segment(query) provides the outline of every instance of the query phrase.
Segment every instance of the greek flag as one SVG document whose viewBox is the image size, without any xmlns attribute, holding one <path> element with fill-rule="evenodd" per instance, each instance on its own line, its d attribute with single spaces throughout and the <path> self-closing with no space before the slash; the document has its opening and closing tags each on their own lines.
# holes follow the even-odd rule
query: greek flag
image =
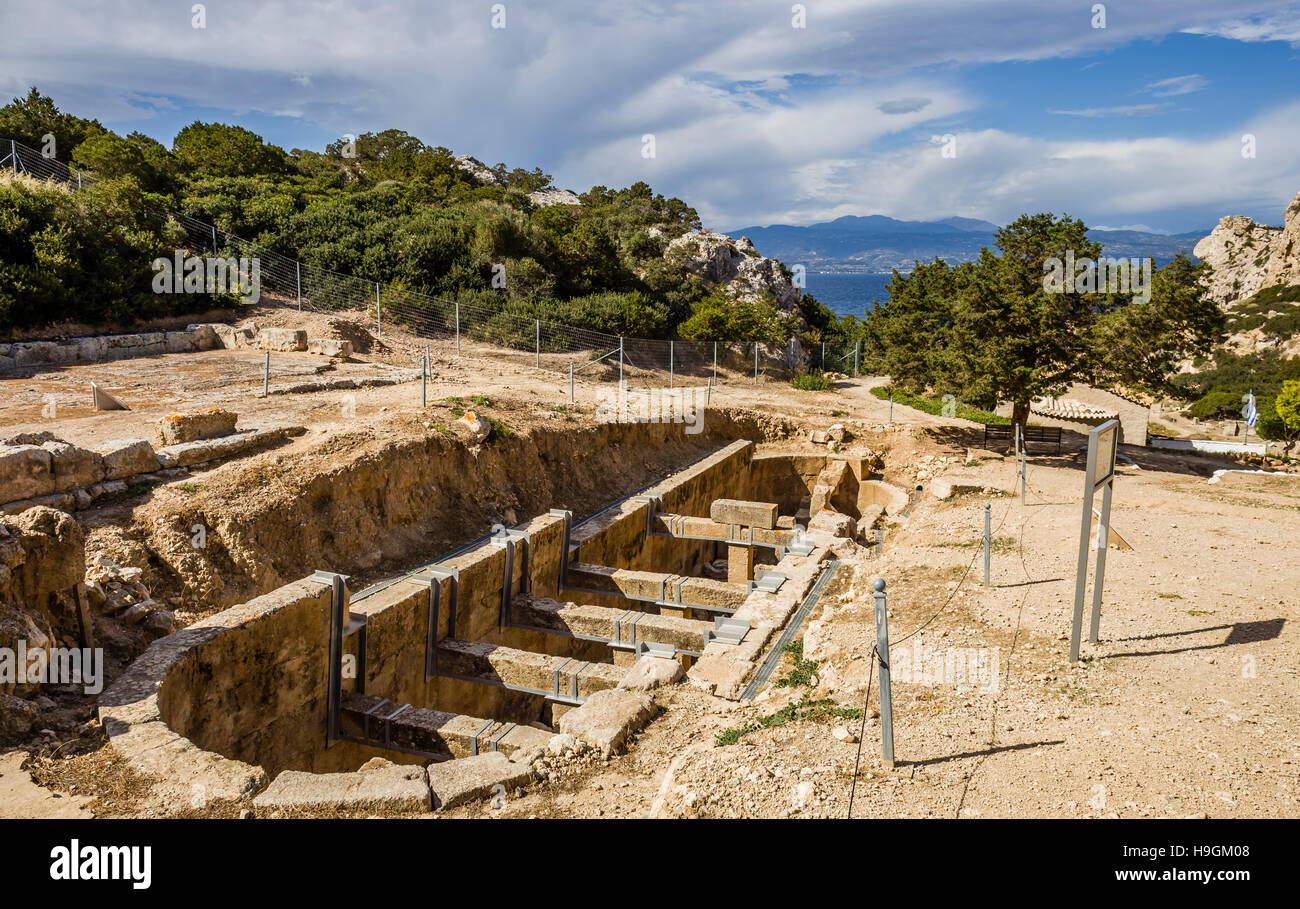
<svg viewBox="0 0 1300 909">
<path fill-rule="evenodd" d="M 1248 395 L 1246 405 L 1243 413 L 1248 427 L 1255 427 L 1258 419 L 1258 413 L 1252 390 Z"/>
</svg>

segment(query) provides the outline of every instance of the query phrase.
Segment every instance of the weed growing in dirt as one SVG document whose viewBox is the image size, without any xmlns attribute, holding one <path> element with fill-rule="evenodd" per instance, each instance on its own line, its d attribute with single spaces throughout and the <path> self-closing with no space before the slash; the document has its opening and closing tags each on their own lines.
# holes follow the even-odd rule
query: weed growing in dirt
<svg viewBox="0 0 1300 909">
<path fill-rule="evenodd" d="M 806 694 L 800 701 L 789 705 L 773 714 L 742 726 L 729 727 L 719 732 L 715 738 L 715 747 L 721 747 L 735 743 L 747 735 L 765 728 L 771 728 L 811 718 L 829 716 L 844 719 L 862 719 L 862 708 L 840 706 L 831 698 L 810 700 Z"/>
<path fill-rule="evenodd" d="M 978 540 L 956 541 L 945 541 L 932 543 L 931 545 L 938 548 L 982 548 L 983 542 L 982 538 Z M 999 552 L 1006 552 L 1015 548 L 1018 542 L 1015 537 L 994 537 L 991 541 L 991 550 Z"/>
<path fill-rule="evenodd" d="M 501 421 L 494 418 L 488 417 L 488 420 L 491 425 L 491 429 L 487 437 L 486 441 L 498 441 L 509 437 L 514 434 L 512 429 L 507 425 Z"/>
<path fill-rule="evenodd" d="M 801 638 L 785 646 L 784 652 L 790 655 L 793 663 L 790 673 L 776 682 L 777 687 L 811 687 L 813 678 L 818 667 L 818 662 L 803 657 L 803 642 Z"/>
<path fill-rule="evenodd" d="M 206 485 L 202 483 L 184 482 L 173 485 L 167 488 L 183 492 L 190 493 L 200 492 L 206 490 Z"/>
<path fill-rule="evenodd" d="M 469 397 L 469 400 L 473 403 L 481 407 L 491 406 L 490 400 L 487 396 L 480 394 L 474 394 Z"/>
</svg>

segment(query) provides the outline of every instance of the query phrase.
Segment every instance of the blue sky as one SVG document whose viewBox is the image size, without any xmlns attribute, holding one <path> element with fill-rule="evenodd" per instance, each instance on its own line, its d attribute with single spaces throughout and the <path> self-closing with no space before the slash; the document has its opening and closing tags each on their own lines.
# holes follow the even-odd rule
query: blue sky
<svg viewBox="0 0 1300 909">
<path fill-rule="evenodd" d="M 35 83 L 67 111 L 95 117 L 122 133 L 136 128 L 165 142 L 194 119 L 240 123 L 281 146 L 319 148 L 340 134 L 395 127 L 490 162 L 543 168 L 567 189 L 648 181 L 656 190 L 687 199 L 713 228 L 812 222 L 855 213 L 922 219 L 958 215 L 1004 222 L 1025 211 L 1066 211 L 1100 227 L 1143 226 L 1171 233 L 1208 228 L 1224 214 L 1245 214 L 1273 224 L 1300 188 L 1300 7 L 1286 2 L 1151 0 L 1107 3 L 1102 29 L 1092 3 L 1067 0 L 898 0 L 805 2 L 801 28 L 791 2 L 592 2 L 503 0 L 505 28 L 493 28 L 493 2 L 268 2 L 213 0 L 205 5 L 206 28 L 194 28 L 189 0 L 69 0 L 59 4 L 7 4 L 0 11 L 0 92 L 14 96 Z M 1256 157 L 1240 154 L 1244 134 L 1256 136 Z M 643 155 L 645 135 L 654 135 L 655 157 Z M 944 136 L 954 136 L 955 156 L 943 156 Z"/>
</svg>

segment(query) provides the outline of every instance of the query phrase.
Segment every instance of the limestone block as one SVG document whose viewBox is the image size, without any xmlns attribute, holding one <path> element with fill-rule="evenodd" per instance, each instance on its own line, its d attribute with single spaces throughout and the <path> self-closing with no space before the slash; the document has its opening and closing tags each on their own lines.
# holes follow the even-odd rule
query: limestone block
<svg viewBox="0 0 1300 909">
<path fill-rule="evenodd" d="M 491 796 L 496 786 L 501 786 L 506 791 L 531 783 L 533 778 L 531 767 L 527 764 L 513 762 L 502 752 L 489 752 L 482 754 L 433 764 L 428 767 L 428 785 L 432 791 L 434 808 L 444 809 Z"/>
<path fill-rule="evenodd" d="M 53 469 L 53 458 L 50 452 L 37 445 L 22 444 L 0 447 L 0 501 L 10 502 L 38 497 L 52 493 L 55 488 Z"/>
<path fill-rule="evenodd" d="M 258 346 L 265 350 L 284 351 L 307 351 L 307 330 L 282 328 L 264 328 L 257 335 Z"/>
<path fill-rule="evenodd" d="M 592 693 L 581 706 L 565 714 L 559 721 L 560 732 L 569 734 L 607 755 L 623 747 L 632 733 L 640 729 L 655 715 L 655 705 L 651 696 L 642 692 L 623 689 L 607 689 Z"/>
<path fill-rule="evenodd" d="M 138 474 L 151 472 L 159 469 L 159 462 L 152 446 L 146 439 L 114 439 L 101 444 L 96 450 L 102 456 L 105 469 L 105 478 L 111 481 Z"/>
<path fill-rule="evenodd" d="M 307 340 L 307 351 L 313 354 L 346 359 L 353 355 L 352 341 L 344 340 L 315 338 Z"/>
<path fill-rule="evenodd" d="M 163 418 L 159 425 L 158 436 L 163 445 L 172 445 L 227 435 L 235 430 L 237 414 L 222 408 L 215 407 L 200 411 L 172 413 Z"/>
<path fill-rule="evenodd" d="M 65 491 L 80 487 L 84 488 L 105 479 L 105 468 L 102 456 L 96 452 L 78 447 L 62 441 L 55 441 L 44 442 L 41 446 L 51 454 L 55 491 Z"/>
<path fill-rule="evenodd" d="M 623 689 L 638 690 L 649 690 L 678 682 L 685 674 L 681 663 L 675 659 L 645 655 L 637 660 L 623 678 L 618 687 Z"/>
<path fill-rule="evenodd" d="M 776 504 L 726 499 L 716 499 L 710 507 L 710 517 L 719 523 L 744 525 L 767 529 L 775 529 L 778 509 Z"/>
<path fill-rule="evenodd" d="M 370 812 L 420 812 L 429 810 L 431 803 L 430 790 L 424 768 L 413 765 L 397 765 L 386 762 L 371 762 L 366 769 L 348 773 L 313 773 L 298 771 L 283 771 L 252 801 L 258 809 L 295 809 Z"/>
</svg>

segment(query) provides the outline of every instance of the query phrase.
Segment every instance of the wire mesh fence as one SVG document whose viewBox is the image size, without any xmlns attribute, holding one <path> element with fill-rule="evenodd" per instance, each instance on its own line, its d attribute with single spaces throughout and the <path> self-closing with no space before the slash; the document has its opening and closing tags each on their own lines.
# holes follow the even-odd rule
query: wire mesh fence
<svg viewBox="0 0 1300 909">
<path fill-rule="evenodd" d="M 456 352 L 508 358 L 565 377 L 572 375 L 667 386 L 690 383 L 783 380 L 804 369 L 857 375 L 860 349 L 855 345 L 820 345 L 807 350 L 796 338 L 784 345 L 627 337 L 537 318 L 506 307 L 494 308 L 472 300 L 449 299 L 304 263 L 185 214 L 172 212 L 167 215 L 183 228 L 188 248 L 197 254 L 257 261 L 258 303 L 333 315 L 361 322 L 378 334 L 396 328 L 422 339 L 442 339 L 454 342 Z M 95 178 L 13 140 L 2 140 L 0 169 L 81 188 L 95 183 Z"/>
</svg>

